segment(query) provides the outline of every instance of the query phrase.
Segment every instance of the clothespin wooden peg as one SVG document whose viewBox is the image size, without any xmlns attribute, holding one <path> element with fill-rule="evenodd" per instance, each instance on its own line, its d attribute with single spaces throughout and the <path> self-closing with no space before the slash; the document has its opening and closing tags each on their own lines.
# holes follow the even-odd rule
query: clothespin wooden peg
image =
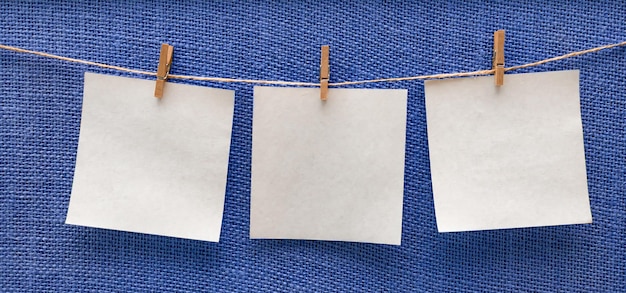
<svg viewBox="0 0 626 293">
<path fill-rule="evenodd" d="M 493 65 L 493 69 L 495 70 L 494 74 L 495 78 L 495 85 L 499 86 L 503 85 L 504 79 L 504 66 L 505 62 L 504 55 L 505 30 L 499 30 L 494 33 L 494 42 Z"/>
<path fill-rule="evenodd" d="M 169 72 L 171 67 L 173 56 L 173 46 L 164 43 L 161 47 L 159 62 L 157 73 L 157 77 L 155 91 L 154 96 L 157 98 L 162 98 L 164 89 L 165 81 L 167 80 Z"/>
<path fill-rule="evenodd" d="M 321 52 L 320 73 L 320 97 L 323 101 L 327 100 L 328 90 L 328 86 L 330 74 L 329 61 L 329 45 L 323 45 L 321 48 Z"/>
</svg>

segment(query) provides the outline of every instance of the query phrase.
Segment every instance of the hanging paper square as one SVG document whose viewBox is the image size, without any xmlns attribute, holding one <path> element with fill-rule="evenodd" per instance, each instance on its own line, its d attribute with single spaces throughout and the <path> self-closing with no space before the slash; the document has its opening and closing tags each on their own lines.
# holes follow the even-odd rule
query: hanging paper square
<svg viewBox="0 0 626 293">
<path fill-rule="evenodd" d="M 330 89 L 327 101 L 321 101 L 319 89 L 310 88 L 254 87 L 254 100 L 250 234 L 252 238 L 305 239 L 401 244 L 407 94 L 407 90 L 357 89 Z"/>
<path fill-rule="evenodd" d="M 219 240 L 224 202 L 234 103 L 234 91 L 171 83 L 166 84 L 163 99 L 153 98 L 155 81 L 86 73 L 81 126 L 73 185 L 66 223 L 85 226 L 202 240 L 215 242 Z"/>
<path fill-rule="evenodd" d="M 588 196 L 579 92 L 579 71 L 560 71 L 543 73 L 511 74 L 506 76 L 506 83 L 498 88 L 493 83 L 493 77 L 464 78 L 426 81 L 425 86 L 428 136 L 433 191 L 438 230 L 444 232 L 587 223 L 592 221 Z"/>
</svg>

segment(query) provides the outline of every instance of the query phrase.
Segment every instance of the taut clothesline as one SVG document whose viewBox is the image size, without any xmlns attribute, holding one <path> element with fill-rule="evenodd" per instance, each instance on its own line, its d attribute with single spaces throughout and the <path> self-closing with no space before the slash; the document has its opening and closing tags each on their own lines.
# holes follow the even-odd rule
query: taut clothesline
<svg viewBox="0 0 626 293">
<path fill-rule="evenodd" d="M 390 82 L 414 80 L 440 79 L 458 77 L 489 75 L 494 73 L 494 69 L 467 72 L 449 73 L 405 77 L 385 78 L 355 81 L 348 81 L 329 83 L 328 86 L 339 86 L 383 82 Z M 43 52 L 24 49 L 0 44 L 0 49 L 29 54 L 76 63 L 131 73 L 157 77 L 157 72 L 139 70 L 84 60 L 60 56 Z M 180 75 L 168 74 L 167 79 L 175 79 L 218 82 L 241 83 L 276 85 L 309 86 L 319 86 L 320 83 L 285 81 L 265 80 L 241 79 L 184 75 Z M 509 67 L 505 67 L 505 71 L 509 71 L 536 66 L 551 62 L 565 59 L 616 47 L 625 46 L 626 41 L 618 43 L 612 44 L 566 54 L 526 64 Z"/>
</svg>

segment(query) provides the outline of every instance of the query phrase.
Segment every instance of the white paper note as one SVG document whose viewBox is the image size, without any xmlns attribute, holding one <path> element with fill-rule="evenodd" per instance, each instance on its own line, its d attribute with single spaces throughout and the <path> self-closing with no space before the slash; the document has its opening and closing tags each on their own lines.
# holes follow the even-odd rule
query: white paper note
<svg viewBox="0 0 626 293">
<path fill-rule="evenodd" d="M 85 73 L 83 108 L 75 173 L 66 223 L 70 224 L 127 231 L 217 242 L 220 234 L 226 182 L 234 105 L 234 91 L 171 83 L 166 84 L 163 98 L 159 100 L 153 97 L 155 81 Z"/>
<path fill-rule="evenodd" d="M 555 72 L 520 74 L 506 74 L 504 86 L 494 86 L 493 76 L 425 81 L 427 121 L 433 191 L 438 230 L 444 232 L 588 223 L 592 221 L 588 196 L 579 93 L 579 71 L 561 71 Z"/>
<path fill-rule="evenodd" d="M 331 89 L 327 101 L 320 101 L 319 89 L 302 88 L 254 87 L 253 144 L 251 190 L 251 238 L 306 239 L 401 244 L 407 94 L 407 90 Z"/>
</svg>

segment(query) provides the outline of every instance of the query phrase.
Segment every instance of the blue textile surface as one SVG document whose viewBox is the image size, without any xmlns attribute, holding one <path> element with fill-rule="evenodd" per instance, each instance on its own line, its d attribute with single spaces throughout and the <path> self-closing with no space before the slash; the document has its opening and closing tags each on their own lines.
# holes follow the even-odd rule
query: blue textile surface
<svg viewBox="0 0 626 293">
<path fill-rule="evenodd" d="M 175 81 L 236 90 L 235 115 L 221 243 L 213 243 L 65 225 L 75 161 L 81 110 L 84 71 L 145 78 L 120 72 L 0 50 L 0 292 L 65 291 L 297 291 L 375 291 L 444 292 L 449 291 L 626 292 L 626 145 L 624 127 L 626 112 L 626 48 L 617 48 L 524 70 L 518 72 L 581 69 L 582 114 L 593 224 L 444 234 L 437 234 L 430 178 L 423 83 L 419 81 L 362 85 L 368 88 L 409 88 L 409 95 L 402 246 L 313 241 L 249 239 L 252 97 L 252 85 Z M 319 72 L 319 45 L 331 44 L 331 82 L 487 69 L 491 66 L 492 32 L 506 28 L 506 62 L 510 67 L 574 51 L 626 40 L 626 3 L 615 1 L 545 1 L 462 1 L 413 3 L 396 1 L 278 1 L 266 2 L 117 1 L 84 3 L 4 2 L 0 5 L 0 43 L 65 56 L 155 72 L 162 41 L 176 46 L 172 74 L 316 82 Z"/>
</svg>

